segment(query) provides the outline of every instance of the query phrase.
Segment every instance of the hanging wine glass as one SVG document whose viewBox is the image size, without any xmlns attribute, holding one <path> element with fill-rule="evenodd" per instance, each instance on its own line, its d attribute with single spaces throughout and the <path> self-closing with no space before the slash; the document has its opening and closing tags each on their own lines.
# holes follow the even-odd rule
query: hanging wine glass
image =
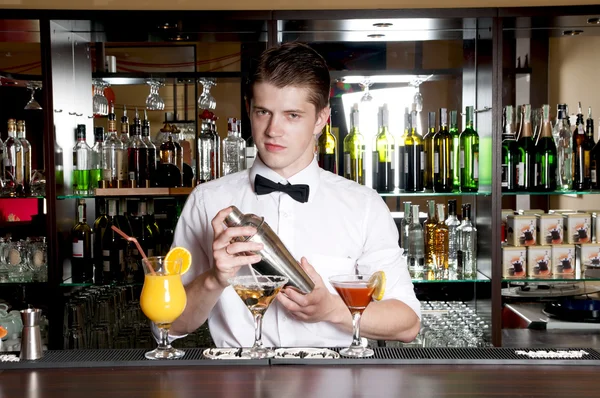
<svg viewBox="0 0 600 398">
<path fill-rule="evenodd" d="M 107 83 L 101 80 L 93 80 L 93 111 L 94 115 L 98 115 L 103 116 L 108 115 L 108 99 L 104 96 L 104 92 L 105 88 L 109 86 Z"/>
<path fill-rule="evenodd" d="M 31 97 L 24 109 L 27 110 L 42 110 L 42 108 L 40 104 L 34 99 L 35 91 L 41 89 L 41 82 L 28 82 L 27 87 L 31 93 Z"/>
<path fill-rule="evenodd" d="M 415 109 L 418 113 L 422 112 L 423 108 L 423 99 L 422 95 L 420 91 L 420 85 L 430 79 L 433 75 L 429 75 L 429 76 L 423 79 L 419 78 L 417 78 L 408 84 L 411 86 L 415 87 L 415 93 L 413 97 L 413 102 L 415 105 Z"/>
<path fill-rule="evenodd" d="M 369 102 L 373 100 L 373 98 L 371 94 L 370 93 L 370 87 L 372 83 L 369 79 L 365 79 L 360 83 L 359 84 L 362 89 L 364 93 L 362 97 L 361 98 L 361 102 Z"/>
<path fill-rule="evenodd" d="M 217 84 L 216 79 L 212 78 L 201 78 L 197 81 L 202 84 L 203 88 L 202 92 L 198 99 L 198 109 L 205 109 L 212 110 L 216 109 L 216 101 L 214 97 L 210 93 L 210 89 Z"/>
<path fill-rule="evenodd" d="M 150 86 L 150 92 L 146 100 L 146 108 L 149 110 L 164 110 L 164 100 L 160 96 L 159 92 L 159 88 L 165 84 L 159 80 L 151 79 L 145 82 Z"/>
</svg>

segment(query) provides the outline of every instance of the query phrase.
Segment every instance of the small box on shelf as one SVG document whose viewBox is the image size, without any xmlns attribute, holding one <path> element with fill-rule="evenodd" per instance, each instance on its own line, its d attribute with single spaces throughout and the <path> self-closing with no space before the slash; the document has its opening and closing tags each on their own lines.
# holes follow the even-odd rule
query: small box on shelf
<svg viewBox="0 0 600 398">
<path fill-rule="evenodd" d="M 531 246 L 536 244 L 536 227 L 537 221 L 535 216 L 519 215 L 508 215 L 507 220 L 507 243 L 512 246 Z"/>
<path fill-rule="evenodd" d="M 543 214 L 537 216 L 537 231 L 538 233 L 537 244 L 541 245 L 562 244 L 563 242 L 563 220 L 561 215 L 557 214 Z"/>
<path fill-rule="evenodd" d="M 552 245 L 552 275 L 564 278 L 575 278 L 576 275 L 580 275 L 576 271 L 575 245 L 569 244 Z"/>
<path fill-rule="evenodd" d="M 527 249 L 527 276 L 537 278 L 552 276 L 552 247 L 548 246 L 529 246 Z"/>
<path fill-rule="evenodd" d="M 576 246 L 576 259 L 577 269 L 581 270 L 582 275 L 586 276 L 588 270 L 592 270 L 596 272 L 600 272 L 600 244 L 582 244 Z"/>
<path fill-rule="evenodd" d="M 588 213 L 568 213 L 563 215 L 564 243 L 573 244 L 592 243 L 591 230 L 591 215 Z"/>
<path fill-rule="evenodd" d="M 526 267 L 527 249 L 526 247 L 504 246 L 502 249 L 502 262 L 503 278 L 512 278 L 517 279 L 526 277 Z"/>
</svg>

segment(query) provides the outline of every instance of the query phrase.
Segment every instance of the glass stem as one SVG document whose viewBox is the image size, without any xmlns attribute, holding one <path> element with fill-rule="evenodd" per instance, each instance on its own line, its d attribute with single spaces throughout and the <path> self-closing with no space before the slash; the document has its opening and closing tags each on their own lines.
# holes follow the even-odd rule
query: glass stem
<svg viewBox="0 0 600 398">
<path fill-rule="evenodd" d="M 356 312 L 352 314 L 353 336 L 353 340 L 351 346 L 353 347 L 357 347 L 361 346 L 360 330 L 360 326 L 361 312 Z"/>
<path fill-rule="evenodd" d="M 261 348 L 263 347 L 262 338 L 262 318 L 263 318 L 262 314 L 256 313 L 255 315 L 254 313 L 255 333 L 255 340 L 253 348 Z"/>
<path fill-rule="evenodd" d="M 160 349 L 166 349 L 170 348 L 169 337 L 169 332 L 170 326 L 160 326 L 159 329 L 160 339 L 160 343 L 158 347 Z"/>
</svg>

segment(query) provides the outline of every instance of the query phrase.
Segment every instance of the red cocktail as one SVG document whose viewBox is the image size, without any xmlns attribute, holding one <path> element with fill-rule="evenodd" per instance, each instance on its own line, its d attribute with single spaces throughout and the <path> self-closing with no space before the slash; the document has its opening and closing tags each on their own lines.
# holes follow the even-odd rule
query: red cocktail
<svg viewBox="0 0 600 398">
<path fill-rule="evenodd" d="M 351 274 L 330 277 L 329 281 L 336 290 L 344 302 L 348 307 L 353 319 L 353 340 L 351 346 L 341 350 L 340 354 L 353 357 L 369 357 L 374 355 L 374 351 L 361 345 L 360 332 L 360 319 L 363 312 L 371 301 L 375 288 L 375 284 L 370 281 L 371 275 L 357 275 Z"/>
</svg>

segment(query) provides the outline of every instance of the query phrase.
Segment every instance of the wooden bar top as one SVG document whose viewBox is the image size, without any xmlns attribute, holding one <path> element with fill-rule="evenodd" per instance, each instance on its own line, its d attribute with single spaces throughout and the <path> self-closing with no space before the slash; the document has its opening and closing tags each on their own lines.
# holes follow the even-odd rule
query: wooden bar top
<svg viewBox="0 0 600 398">
<path fill-rule="evenodd" d="M 479 365 L 475 366 L 421 365 L 321 366 L 231 366 L 163 367 L 158 361 L 155 366 L 140 368 L 99 368 L 77 369 L 11 370 L 0 371 L 0 397 L 51 398 L 71 398 L 159 397 L 178 398 L 217 397 L 237 398 L 262 397 L 300 397 L 304 398 L 325 397 L 440 397 L 598 397 L 600 393 L 600 380 L 596 366 Z"/>
</svg>

